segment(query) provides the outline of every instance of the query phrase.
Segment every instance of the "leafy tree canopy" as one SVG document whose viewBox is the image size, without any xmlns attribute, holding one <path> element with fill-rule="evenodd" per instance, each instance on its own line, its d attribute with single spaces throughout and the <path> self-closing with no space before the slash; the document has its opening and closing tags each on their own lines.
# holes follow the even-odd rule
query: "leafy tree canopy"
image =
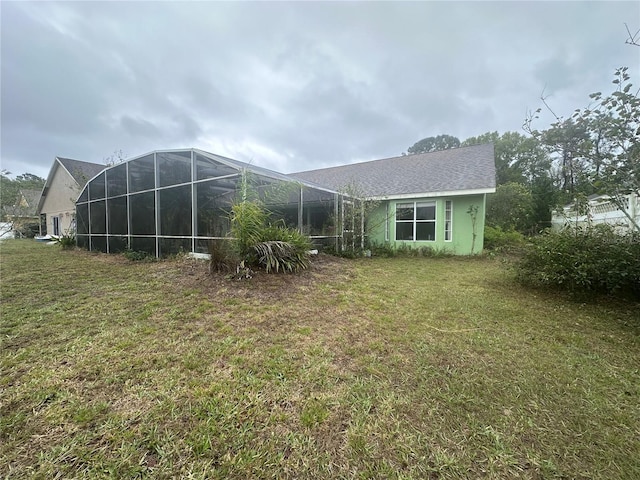
<svg viewBox="0 0 640 480">
<path fill-rule="evenodd" d="M 505 231 L 514 230 L 525 232 L 531 227 L 531 220 L 534 210 L 534 203 L 532 194 L 529 188 L 522 184 L 514 182 L 510 182 L 497 187 L 495 194 L 490 195 L 487 200 L 487 224 L 494 227 L 498 227 Z"/>
<path fill-rule="evenodd" d="M 11 173 L 5 170 L 0 173 L 0 207 L 4 212 L 4 207 L 8 207 L 14 205 L 18 196 L 19 190 L 40 190 L 44 187 L 45 179 L 30 173 L 26 173 L 16 176 L 14 180 L 10 178 Z"/>
<path fill-rule="evenodd" d="M 431 152 L 459 147 L 461 143 L 458 138 L 447 134 L 443 134 L 433 137 L 427 137 L 417 142 L 407 150 L 407 154 L 415 154 Z"/>
</svg>

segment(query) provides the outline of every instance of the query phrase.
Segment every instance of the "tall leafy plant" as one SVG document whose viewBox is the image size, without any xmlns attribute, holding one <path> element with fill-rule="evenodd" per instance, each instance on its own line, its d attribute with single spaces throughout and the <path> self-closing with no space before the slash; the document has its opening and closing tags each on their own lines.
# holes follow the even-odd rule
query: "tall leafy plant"
<svg viewBox="0 0 640 480">
<path fill-rule="evenodd" d="M 232 244 L 241 262 L 247 265 L 264 267 L 267 272 L 293 272 L 309 267 L 309 252 L 312 247 L 310 240 L 296 229 L 288 228 L 281 222 L 272 222 L 270 213 L 258 196 L 252 193 L 247 176 L 243 174 L 241 181 L 238 200 L 232 205 L 230 216 Z"/>
</svg>

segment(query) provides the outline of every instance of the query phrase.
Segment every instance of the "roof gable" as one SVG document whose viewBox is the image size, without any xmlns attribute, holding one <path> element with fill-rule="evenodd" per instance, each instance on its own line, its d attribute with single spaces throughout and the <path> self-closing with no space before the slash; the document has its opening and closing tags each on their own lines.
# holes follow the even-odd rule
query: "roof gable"
<svg viewBox="0 0 640 480">
<path fill-rule="evenodd" d="M 294 173 L 289 176 L 316 183 L 337 191 L 344 191 L 353 187 L 357 194 L 362 194 L 373 198 L 404 197 L 412 195 L 418 196 L 459 193 L 474 191 L 493 191 L 496 185 L 495 173 L 494 148 L 492 144 L 482 144 L 427 153 L 402 156 L 347 165 Z"/>
<path fill-rule="evenodd" d="M 81 188 L 84 187 L 89 180 L 107 167 L 107 166 L 98 164 L 61 157 L 56 157 L 50 170 L 40 196 L 36 210 L 38 214 L 40 213 L 56 172 L 58 168 L 62 167 Z"/>
<path fill-rule="evenodd" d="M 58 162 L 62 165 L 77 183 L 80 187 L 84 187 L 88 181 L 106 168 L 106 165 L 98 164 L 61 157 L 57 157 Z"/>
</svg>

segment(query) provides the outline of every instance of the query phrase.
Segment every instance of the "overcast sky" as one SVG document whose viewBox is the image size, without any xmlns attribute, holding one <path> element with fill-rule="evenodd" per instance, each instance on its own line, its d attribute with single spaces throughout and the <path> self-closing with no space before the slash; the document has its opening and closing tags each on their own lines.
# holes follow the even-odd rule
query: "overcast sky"
<svg viewBox="0 0 640 480">
<path fill-rule="evenodd" d="M 543 88 L 556 112 L 565 115 L 588 104 L 588 94 L 596 91 L 611 92 L 614 68 L 628 65 L 635 84 L 640 85 L 640 47 L 626 45 L 625 21 L 634 32 L 640 28 L 640 2 L 428 2 L 350 3 L 89 2 L 1 2 L 1 168 L 16 174 L 28 172 L 46 177 L 55 155 L 99 163 L 120 149 L 129 158 L 159 149 L 195 147 L 286 173 L 399 155 L 419 139 L 446 133 L 463 139 L 490 131 L 520 131 L 528 110 L 537 109 Z M 550 120 L 542 118 L 537 125 L 543 129 Z"/>
</svg>

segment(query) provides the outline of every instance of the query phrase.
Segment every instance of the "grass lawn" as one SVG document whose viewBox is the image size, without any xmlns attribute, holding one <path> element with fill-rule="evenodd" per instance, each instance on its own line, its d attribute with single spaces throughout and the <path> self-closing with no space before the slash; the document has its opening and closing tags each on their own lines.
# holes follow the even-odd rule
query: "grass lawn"
<svg viewBox="0 0 640 480">
<path fill-rule="evenodd" d="M 554 294 L 527 290 L 514 283 L 508 270 L 499 259 L 429 258 L 345 260 L 321 257 L 311 270 L 297 276 L 259 275 L 248 282 L 208 276 L 204 263 L 182 258 L 153 263 L 128 262 L 124 257 L 62 250 L 31 241 L 9 240 L 0 245 L 2 318 L 1 345 L 0 478 L 441 478 L 485 478 L 640 479 L 640 304 L 601 300 L 584 304 Z"/>
</svg>

